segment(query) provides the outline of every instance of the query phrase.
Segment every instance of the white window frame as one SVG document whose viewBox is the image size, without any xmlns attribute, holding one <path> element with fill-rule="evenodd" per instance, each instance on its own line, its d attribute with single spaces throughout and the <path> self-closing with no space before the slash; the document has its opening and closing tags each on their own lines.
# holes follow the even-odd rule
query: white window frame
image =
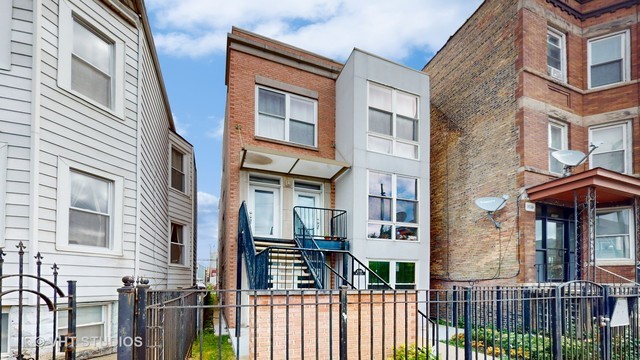
<svg viewBox="0 0 640 360">
<path fill-rule="evenodd" d="M 420 237 L 421 233 L 420 226 L 420 178 L 412 176 L 385 172 L 374 170 L 367 170 L 367 177 L 366 218 L 367 220 L 365 224 L 366 228 L 367 240 L 390 241 L 398 241 L 414 243 L 421 243 Z M 392 176 L 392 182 L 393 196 L 384 198 L 390 198 L 392 206 L 391 213 L 391 221 L 377 220 L 371 220 L 369 217 L 369 197 L 375 195 L 368 192 L 371 173 L 383 174 Z M 397 198 L 397 177 L 399 177 L 415 179 L 417 181 L 416 192 L 416 198 L 415 202 L 417 203 L 416 223 L 398 222 L 396 218 Z M 392 235 L 391 239 L 373 238 L 368 237 L 368 228 L 370 224 L 384 225 L 388 225 L 392 227 Z M 407 227 L 416 228 L 417 235 L 415 240 L 411 240 L 397 239 L 396 236 L 397 227 Z M 406 199 L 399 199 L 402 200 L 408 200 Z"/>
<path fill-rule="evenodd" d="M 564 33 L 557 30 L 553 28 L 549 27 L 547 30 L 547 34 L 559 39 L 560 47 L 560 53 L 561 69 L 556 69 L 547 63 L 547 74 L 552 77 L 562 82 L 566 82 L 567 77 L 566 72 L 566 36 Z M 559 74 L 554 75 L 553 69 L 558 70 Z M 547 47 L 550 45 L 547 39 Z"/>
<path fill-rule="evenodd" d="M 415 160 L 420 160 L 420 142 L 421 138 L 420 129 L 420 125 L 421 121 L 420 116 L 421 109 L 420 96 L 416 94 L 398 89 L 372 81 L 367 81 L 367 116 L 366 120 L 367 132 L 367 150 L 373 152 Z M 391 96 L 392 132 L 392 136 L 371 131 L 369 128 L 370 123 L 369 118 L 369 108 L 377 109 L 371 105 L 369 94 L 371 85 L 377 86 L 391 90 L 392 94 Z M 399 138 L 396 136 L 397 132 L 396 126 L 397 122 L 397 111 L 396 98 L 398 93 L 409 95 L 417 98 L 417 118 L 413 119 L 417 122 L 418 140 L 414 141 Z M 390 141 L 392 142 L 392 149 L 391 154 L 373 149 L 369 145 L 369 138 L 374 137 Z M 408 157 L 397 154 L 396 147 L 397 143 L 406 144 L 416 146 L 416 157 Z M 388 111 L 379 109 L 378 110 L 387 112 Z"/>
<path fill-rule="evenodd" d="M 622 127 L 623 131 L 624 151 L 624 163 L 625 167 L 624 174 L 630 174 L 632 167 L 632 153 L 633 149 L 631 125 L 631 121 L 620 122 L 593 126 L 589 127 L 588 133 L 589 143 L 593 143 L 592 134 L 593 130 L 597 130 L 610 127 Z M 592 160 L 594 153 L 597 154 L 599 153 L 597 148 L 589 157 L 589 169 L 593 168 L 593 162 Z"/>
<path fill-rule="evenodd" d="M 8 354 L 12 353 L 11 352 L 11 341 L 13 333 L 11 323 L 10 307 L 3 307 L 0 311 L 1 315 L 7 317 L 7 335 L 6 333 L 7 339 L 7 346 L 2 345 L 2 350 L 1 355 L 2 359 L 8 358 Z"/>
<path fill-rule="evenodd" d="M 190 245 L 190 233 L 189 226 L 183 222 L 172 219 L 169 226 L 169 248 L 167 261 L 169 266 L 185 268 L 190 266 L 189 262 L 187 259 L 189 253 Z M 177 225 L 182 226 L 182 230 L 183 242 L 182 246 L 183 250 L 183 263 L 172 263 L 171 260 L 172 256 L 171 251 L 171 247 L 173 243 L 171 238 L 172 236 L 172 225 Z"/>
<path fill-rule="evenodd" d="M 260 138 L 280 141 L 299 146 L 317 148 L 318 146 L 318 103 L 317 99 L 307 97 L 294 94 L 288 92 L 265 86 L 259 85 L 255 85 L 255 92 L 255 136 Z M 261 89 L 285 95 L 285 109 L 284 138 L 282 139 L 265 136 L 258 133 L 259 125 L 259 90 Z M 314 144 L 312 145 L 305 144 L 294 142 L 289 140 L 289 136 L 291 100 L 293 98 L 312 102 L 314 106 L 314 120 L 313 124 L 314 128 Z"/>
<path fill-rule="evenodd" d="M 119 118 L 124 119 L 124 74 L 125 42 L 107 29 L 106 25 L 101 24 L 96 21 L 86 21 L 91 17 L 82 13 L 79 8 L 71 4 L 66 0 L 59 0 L 59 7 L 58 62 L 58 77 L 57 81 L 59 87 L 91 104 L 99 109 L 104 110 L 115 115 Z M 114 43 L 114 55 L 113 73 L 111 85 L 111 96 L 112 102 L 110 107 L 105 106 L 78 91 L 72 89 L 71 84 L 73 44 L 73 25 L 76 18 L 84 25 L 91 28 L 102 36 L 110 41 Z"/>
<path fill-rule="evenodd" d="M 8 143 L 0 143 L 0 247 L 5 247 L 6 225 L 6 198 L 8 163 Z"/>
<path fill-rule="evenodd" d="M 56 249 L 63 251 L 87 253 L 95 255 L 116 256 L 123 256 L 123 200 L 124 194 L 123 190 L 124 176 L 114 174 L 67 159 L 58 157 L 57 182 L 57 205 L 56 228 Z M 112 182 L 112 209 L 110 229 L 109 248 L 72 244 L 68 243 L 69 223 L 70 193 L 70 174 L 72 170 L 75 170 L 106 179 Z"/>
<path fill-rule="evenodd" d="M 97 344 L 100 345 L 108 345 L 112 343 L 111 334 L 112 303 L 81 303 L 77 305 L 77 309 L 91 307 L 101 307 L 102 313 L 102 321 L 83 324 L 76 324 L 76 332 L 79 327 L 93 326 L 103 324 L 103 333 L 99 339 L 91 339 L 77 338 L 77 347 L 82 348 L 91 347 Z M 65 335 L 60 331 L 67 328 L 67 323 L 62 324 L 58 315 L 57 315 L 57 330 L 58 336 Z M 57 314 L 63 311 L 59 310 Z"/>
<path fill-rule="evenodd" d="M 630 54 L 630 34 L 629 30 L 625 30 L 589 39 L 587 46 L 587 69 L 588 89 L 594 89 L 606 87 L 626 82 L 630 80 L 631 67 Z M 592 45 L 594 42 L 618 36 L 620 36 L 622 55 L 621 53 L 622 65 L 622 78 L 620 82 L 613 83 L 599 86 L 592 86 L 591 81 L 592 53 Z"/>
<path fill-rule="evenodd" d="M 561 150 L 568 150 L 568 128 L 567 124 L 563 123 L 550 119 L 548 126 L 548 149 L 556 151 Z M 553 148 L 551 143 L 552 139 L 552 127 L 560 128 L 561 132 L 561 148 L 557 149 Z M 551 164 L 553 160 L 558 161 L 551 155 L 550 151 L 548 157 L 549 164 L 548 168 L 550 173 L 558 174 L 562 174 L 562 170 L 558 173 L 551 170 Z"/>
<path fill-rule="evenodd" d="M 188 171 L 189 167 L 187 159 L 187 155 L 182 148 L 171 143 L 169 154 L 169 187 L 174 190 L 180 193 L 187 194 L 188 192 Z M 173 152 L 174 150 L 178 152 L 182 155 L 182 165 L 183 169 L 181 169 L 184 179 L 184 183 L 183 185 L 184 189 L 179 189 L 173 186 L 172 179 L 172 173 L 174 168 L 173 165 Z"/>
<path fill-rule="evenodd" d="M 5 70 L 11 70 L 11 48 L 12 26 L 12 0 L 0 0 L 0 69 Z"/>
<path fill-rule="evenodd" d="M 368 260 L 367 265 L 371 270 L 370 262 L 389 262 L 389 284 L 395 289 L 397 285 L 397 279 L 396 268 L 398 263 L 412 263 L 415 265 L 414 270 L 414 289 L 418 289 L 419 279 L 419 261 L 414 260 L 394 259 L 378 259 L 372 258 Z M 370 284 L 370 275 L 367 273 L 366 286 L 368 288 Z"/>
<path fill-rule="evenodd" d="M 598 258 L 597 251 L 597 247 L 595 250 L 596 263 L 606 265 L 635 265 L 635 253 L 636 251 L 635 246 L 636 240 L 635 225 L 635 216 L 633 207 L 625 206 L 621 207 L 603 208 L 596 210 L 596 214 L 603 212 L 622 210 L 628 210 L 629 216 L 628 222 L 629 226 L 629 258 L 612 258 L 606 259 Z M 596 225 L 594 230 L 595 234 L 595 244 L 597 244 L 597 240 L 598 236 L 597 231 L 597 227 Z"/>
</svg>

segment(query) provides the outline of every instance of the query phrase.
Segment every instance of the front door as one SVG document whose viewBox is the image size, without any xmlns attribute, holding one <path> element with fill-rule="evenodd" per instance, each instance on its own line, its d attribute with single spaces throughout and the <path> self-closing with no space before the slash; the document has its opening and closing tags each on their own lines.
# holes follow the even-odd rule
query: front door
<svg viewBox="0 0 640 360">
<path fill-rule="evenodd" d="M 297 209 L 298 214 L 303 222 L 310 236 L 318 236 L 322 235 L 323 212 L 319 209 L 322 207 L 321 198 L 321 185 L 302 184 L 296 183 L 295 196 L 295 206 L 302 207 Z"/>
<path fill-rule="evenodd" d="M 575 236 L 574 225 L 572 219 L 573 213 L 573 209 L 538 204 L 536 207 L 536 222 L 535 226 L 536 242 L 536 264 L 537 280 L 540 282 L 563 282 L 575 279 L 576 270 L 575 243 Z"/>
<path fill-rule="evenodd" d="M 249 196 L 249 213 L 253 235 L 259 237 L 280 237 L 280 216 L 281 212 L 280 203 L 280 191 L 279 187 L 274 187 L 257 184 L 251 184 Z"/>
</svg>

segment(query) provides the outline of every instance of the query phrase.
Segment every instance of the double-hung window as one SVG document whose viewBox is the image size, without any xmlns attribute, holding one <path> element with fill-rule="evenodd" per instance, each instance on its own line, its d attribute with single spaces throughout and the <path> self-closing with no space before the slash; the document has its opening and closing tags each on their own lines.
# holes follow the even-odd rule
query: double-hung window
<svg viewBox="0 0 640 360">
<path fill-rule="evenodd" d="M 590 143 L 601 143 L 598 148 L 594 150 L 590 157 L 590 168 L 600 167 L 622 173 L 631 173 L 631 153 L 630 124 L 627 122 L 610 125 L 593 127 L 589 129 L 589 137 Z"/>
<path fill-rule="evenodd" d="M 629 42 L 629 31 L 625 31 L 597 38 L 588 40 L 588 74 L 589 88 L 595 88 L 621 82 L 628 81 L 630 77 Z"/>
<path fill-rule="evenodd" d="M 317 144 L 317 101 L 312 99 L 264 87 L 258 86 L 256 89 L 257 98 L 256 115 L 256 135 L 261 137 L 284 141 L 297 144 L 315 147 Z"/>
<path fill-rule="evenodd" d="M 595 252 L 597 260 L 627 260 L 632 261 L 633 257 L 633 243 L 635 242 L 633 224 L 632 209 L 628 208 L 620 208 L 618 209 L 608 209 L 598 210 L 596 217 L 596 247 Z"/>
<path fill-rule="evenodd" d="M 419 96 L 403 92 L 395 89 L 370 82 L 368 89 L 369 106 L 368 115 L 368 149 L 373 151 L 380 152 L 413 159 L 418 159 L 419 147 L 418 141 L 419 123 Z"/>
<path fill-rule="evenodd" d="M 186 192 L 185 172 L 184 159 L 185 157 L 183 153 L 173 147 L 171 150 L 171 187 L 182 192 Z"/>
<path fill-rule="evenodd" d="M 85 347 L 98 346 L 104 343 L 108 343 L 108 326 L 107 322 L 109 305 L 99 305 L 95 306 L 81 306 L 77 307 L 76 316 L 76 337 L 78 340 L 78 347 Z M 67 334 L 68 328 L 68 315 L 67 311 L 58 311 L 58 332 L 61 336 Z"/>
<path fill-rule="evenodd" d="M 170 255 L 170 263 L 176 265 L 185 265 L 186 250 L 185 243 L 185 226 L 180 224 L 175 223 L 171 223 Z"/>
<path fill-rule="evenodd" d="M 66 250 L 117 255 L 122 255 L 123 187 L 123 178 L 106 172 L 64 159 L 58 159 L 58 175 L 56 247 L 60 250 Z"/>
<path fill-rule="evenodd" d="M 81 9 L 77 8 L 67 0 L 60 0 L 58 45 L 58 83 L 60 87 L 101 108 L 110 111 L 120 117 L 124 117 L 124 42 L 111 31 L 109 25 L 94 19 L 90 21 Z"/>
<path fill-rule="evenodd" d="M 565 35 L 555 29 L 549 28 L 547 32 L 547 74 L 561 81 L 565 81 L 566 77 L 566 54 Z"/>
<path fill-rule="evenodd" d="M 367 237 L 377 239 L 405 240 L 418 241 L 418 179 L 399 175 L 375 172 L 371 171 L 369 175 L 368 194 L 368 222 Z"/>
<path fill-rule="evenodd" d="M 563 165 L 556 159 L 552 155 L 553 152 L 561 150 L 566 150 L 567 148 L 568 137 L 567 136 L 567 126 L 568 125 L 553 121 L 549 121 L 548 132 L 548 148 L 549 170 L 550 172 L 560 174 L 563 172 Z"/>
<path fill-rule="evenodd" d="M 369 261 L 369 267 L 378 277 L 369 274 L 368 283 L 368 289 L 377 289 L 384 288 L 384 284 L 380 280 L 380 279 L 389 284 L 395 289 L 415 289 L 416 285 L 416 266 L 415 262 L 395 261 Z M 393 266 L 394 271 L 390 271 Z"/>
</svg>

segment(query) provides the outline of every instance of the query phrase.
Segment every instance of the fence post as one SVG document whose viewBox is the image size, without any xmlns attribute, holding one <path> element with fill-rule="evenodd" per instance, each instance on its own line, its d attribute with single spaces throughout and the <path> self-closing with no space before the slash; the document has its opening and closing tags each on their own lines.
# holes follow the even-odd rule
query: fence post
<svg viewBox="0 0 640 360">
<path fill-rule="evenodd" d="M 117 334 L 118 338 L 117 357 L 118 360 L 133 360 L 133 344 L 129 340 L 134 339 L 135 298 L 134 278 L 131 276 L 126 276 L 122 278 L 124 286 L 118 289 L 118 330 Z"/>
<path fill-rule="evenodd" d="M 523 330 L 527 332 L 531 332 L 531 290 L 526 289 L 528 290 L 524 290 L 523 295 Z"/>
<path fill-rule="evenodd" d="M 611 359 L 611 328 L 609 319 L 610 309 L 611 304 L 610 301 L 610 290 L 609 286 L 605 285 L 603 287 L 603 296 L 600 302 L 599 309 L 600 317 L 597 322 L 598 326 L 600 327 L 601 345 L 601 359 L 606 360 Z"/>
<path fill-rule="evenodd" d="M 472 287 L 466 287 L 464 295 L 464 346 L 465 360 L 472 360 L 472 315 Z"/>
<path fill-rule="evenodd" d="M 68 316 L 67 333 L 65 355 L 65 360 L 76 360 L 76 316 L 77 312 L 76 305 L 77 301 L 76 296 L 76 281 L 68 280 Z"/>
<path fill-rule="evenodd" d="M 147 292 L 151 286 L 148 285 L 149 281 L 145 279 L 140 279 L 136 288 L 137 298 L 135 309 L 136 313 L 135 330 L 135 337 L 132 339 L 135 347 L 135 360 L 146 360 L 147 335 L 146 333 L 147 327 L 147 314 L 146 310 L 147 302 Z"/>
<path fill-rule="evenodd" d="M 453 287 L 452 298 L 452 326 L 457 327 L 458 327 L 458 288 L 455 284 Z"/>
<path fill-rule="evenodd" d="M 552 344 L 553 358 L 557 360 L 562 360 L 562 296 L 561 287 L 559 286 L 553 289 L 553 296 L 551 300 L 551 312 L 552 330 L 551 328 L 552 336 Z"/>
<path fill-rule="evenodd" d="M 503 321 L 502 300 L 502 291 L 499 285 L 496 288 L 496 314 L 497 330 L 500 331 L 502 330 Z"/>
<path fill-rule="evenodd" d="M 340 343 L 340 360 L 347 360 L 347 292 L 348 286 L 340 286 L 340 327 L 339 331 Z"/>
</svg>

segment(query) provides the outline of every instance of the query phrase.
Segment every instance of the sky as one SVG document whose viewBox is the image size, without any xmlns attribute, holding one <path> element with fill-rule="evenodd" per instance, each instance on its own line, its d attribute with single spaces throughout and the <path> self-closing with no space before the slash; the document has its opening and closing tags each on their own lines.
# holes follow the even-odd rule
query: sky
<svg viewBox="0 0 640 360">
<path fill-rule="evenodd" d="M 164 79 L 178 133 L 194 145 L 198 174 L 198 261 L 205 264 L 209 257 L 209 252 L 217 250 L 218 208 L 222 162 L 222 142 L 226 87 L 224 83 L 226 52 L 226 36 L 234 26 L 305 49 L 338 61 L 345 61 L 354 47 L 420 70 L 478 7 L 482 0 L 230 0 L 145 0 Z"/>
</svg>

